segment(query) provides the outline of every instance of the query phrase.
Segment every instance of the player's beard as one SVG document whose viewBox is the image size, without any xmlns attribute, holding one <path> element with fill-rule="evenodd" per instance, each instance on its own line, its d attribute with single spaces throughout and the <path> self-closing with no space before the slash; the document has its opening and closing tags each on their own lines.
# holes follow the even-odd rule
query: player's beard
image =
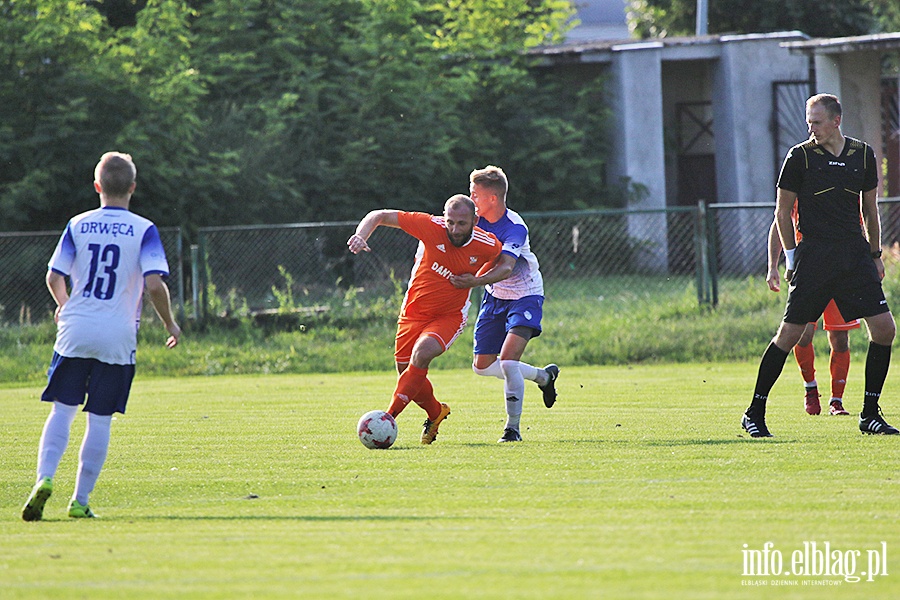
<svg viewBox="0 0 900 600">
<path fill-rule="evenodd" d="M 447 234 L 449 239 L 453 246 L 458 247 L 462 247 L 471 239 L 474 227 L 462 234 L 455 236 L 448 231 Z"/>
</svg>

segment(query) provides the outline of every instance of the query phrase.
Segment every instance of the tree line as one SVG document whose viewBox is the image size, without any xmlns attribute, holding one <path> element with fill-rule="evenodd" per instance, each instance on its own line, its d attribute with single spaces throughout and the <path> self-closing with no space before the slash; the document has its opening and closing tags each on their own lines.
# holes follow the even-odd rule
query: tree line
<svg viewBox="0 0 900 600">
<path fill-rule="evenodd" d="M 502 166 L 511 178 L 511 205 L 520 210 L 560 210 L 622 203 L 622 191 L 604 181 L 608 112 L 600 79 L 574 87 L 531 65 L 526 49 L 561 40 L 573 11 L 565 0 L 452 0 L 440 3 L 393 0 L 0 0 L 0 231 L 58 229 L 72 215 L 98 205 L 91 184 L 94 164 L 103 152 L 114 149 L 132 154 L 138 167 L 138 187 L 131 208 L 161 224 L 191 228 L 214 225 L 356 219 L 373 207 L 390 207 L 438 212 L 447 196 L 468 190 L 468 172 L 490 163 Z"/>
<path fill-rule="evenodd" d="M 467 190 L 469 171 L 490 163 L 504 167 L 511 179 L 510 202 L 516 210 L 558 210 L 623 205 L 628 190 L 604 177 L 613 138 L 602 79 L 573 83 L 533 64 L 528 49 L 561 41 L 575 11 L 568 0 L 65 0 L 0 0 L 0 231 L 58 229 L 73 214 L 97 206 L 91 183 L 95 161 L 110 148 L 132 153 L 140 171 L 133 208 L 164 226 L 179 225 L 190 231 L 199 226 L 355 219 L 376 206 L 437 212 L 446 196 Z M 718 0 L 710 3 L 710 32 L 800 29 L 814 36 L 849 35 L 900 27 L 900 10 L 895 0 Z M 629 24 L 635 36 L 691 34 L 695 0 L 631 0 L 628 4 Z"/>
<path fill-rule="evenodd" d="M 708 0 L 708 32 L 712 34 L 737 33 L 760 33 L 799 30 L 812 37 L 842 37 L 900 30 L 900 4 L 895 0 Z M 627 13 L 629 28 L 635 36 L 643 38 L 694 35 L 698 0 L 627 0 Z"/>
</svg>

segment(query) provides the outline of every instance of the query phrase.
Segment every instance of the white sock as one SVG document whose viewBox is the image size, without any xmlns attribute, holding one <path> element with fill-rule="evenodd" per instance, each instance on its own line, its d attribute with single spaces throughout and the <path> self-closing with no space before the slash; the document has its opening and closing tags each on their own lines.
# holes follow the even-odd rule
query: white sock
<svg viewBox="0 0 900 600">
<path fill-rule="evenodd" d="M 89 495 L 93 490 L 107 455 L 110 438 L 111 416 L 104 416 L 88 413 L 87 426 L 81 448 L 79 460 L 79 469 L 77 474 L 74 498 L 82 505 L 87 505 Z"/>
<path fill-rule="evenodd" d="M 45 423 L 39 445 L 37 472 L 38 481 L 44 478 L 54 478 L 62 457 L 68 445 L 70 429 L 80 406 L 70 406 L 54 401 L 49 415 Z"/>
<path fill-rule="evenodd" d="M 536 382 L 539 385 L 546 385 L 548 378 L 543 369 L 540 369 L 526 363 L 519 362 L 519 367 L 524 379 Z M 499 360 L 495 360 L 491 365 L 484 369 L 479 369 L 473 365 L 473 370 L 477 375 L 495 377 L 501 379 L 505 379 Z"/>
<path fill-rule="evenodd" d="M 548 378 L 546 372 L 541 369 L 525 363 L 521 362 L 520 361 L 519 366 L 524 379 L 535 382 L 539 385 L 546 385 Z"/>
<path fill-rule="evenodd" d="M 500 379 L 504 379 L 504 375 L 499 360 L 495 360 L 493 363 L 486 368 L 482 369 L 477 368 L 473 363 L 473 371 L 477 374 L 483 376 L 491 377 L 495 377 Z"/>
<path fill-rule="evenodd" d="M 500 364 L 504 374 L 504 390 L 506 401 L 507 422 L 505 427 L 519 431 L 525 387 L 524 382 L 525 380 L 522 374 L 519 361 L 505 360 L 501 360 Z"/>
</svg>

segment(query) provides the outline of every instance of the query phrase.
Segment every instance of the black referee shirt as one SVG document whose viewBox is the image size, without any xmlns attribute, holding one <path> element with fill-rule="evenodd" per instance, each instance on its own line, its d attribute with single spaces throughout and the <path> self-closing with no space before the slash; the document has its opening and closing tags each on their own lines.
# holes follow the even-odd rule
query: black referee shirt
<svg viewBox="0 0 900 600">
<path fill-rule="evenodd" d="M 860 192 L 866 192 L 878 187 L 878 177 L 876 161 L 873 149 L 862 141 L 845 136 L 845 146 L 840 156 L 836 157 L 811 139 L 792 148 L 787 154 L 777 183 L 777 187 L 798 194 L 798 229 L 804 238 L 824 240 L 843 240 L 861 237 L 860 216 Z"/>
</svg>

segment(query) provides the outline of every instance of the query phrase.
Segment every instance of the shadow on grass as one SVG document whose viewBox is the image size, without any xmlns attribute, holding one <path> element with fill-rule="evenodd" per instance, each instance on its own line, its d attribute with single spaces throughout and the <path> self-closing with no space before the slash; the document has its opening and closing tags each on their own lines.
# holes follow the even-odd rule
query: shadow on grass
<svg viewBox="0 0 900 600">
<path fill-rule="evenodd" d="M 178 515 L 148 515 L 137 517 L 114 517 L 102 520 L 107 521 L 125 521 L 129 522 L 146 521 L 285 521 L 308 522 L 360 522 L 367 521 L 374 522 L 383 521 L 387 522 L 400 521 L 435 521 L 433 516 L 387 516 L 383 515 L 355 516 L 287 515 L 198 515 L 194 516 Z M 442 520 L 456 518 L 441 516 Z"/>
<path fill-rule="evenodd" d="M 796 439 L 770 438 L 757 438 L 738 436 L 736 438 L 722 439 L 704 439 L 682 440 L 662 440 L 648 441 L 643 444 L 654 447 L 672 447 L 695 446 L 729 445 L 734 444 L 786 444 L 795 443 Z"/>
<path fill-rule="evenodd" d="M 46 518 L 34 523 L 43 523 L 54 524 L 83 522 L 103 524 L 115 522 L 125 522 L 129 523 L 155 521 L 273 521 L 318 522 L 361 522 L 365 521 L 376 522 L 383 521 L 387 522 L 402 521 L 435 521 L 434 516 L 389 516 L 381 515 L 359 516 L 283 515 L 154 515 L 130 516 L 112 516 L 102 515 L 96 519 Z M 452 517 L 442 516 L 440 520 L 451 520 L 456 519 L 471 520 L 471 517 Z"/>
<path fill-rule="evenodd" d="M 734 438 L 720 439 L 688 439 L 676 440 L 618 439 L 588 438 L 582 439 L 566 439 L 551 441 L 532 442 L 543 446 L 554 445 L 588 445 L 605 446 L 609 445 L 618 446 L 678 447 L 727 445 L 738 444 L 781 444 L 794 443 L 798 440 L 791 438 L 772 438 L 758 439 L 738 435 Z M 459 445 L 470 447 L 494 447 L 501 446 L 516 447 L 520 444 L 500 444 L 484 442 L 473 442 Z"/>
</svg>

